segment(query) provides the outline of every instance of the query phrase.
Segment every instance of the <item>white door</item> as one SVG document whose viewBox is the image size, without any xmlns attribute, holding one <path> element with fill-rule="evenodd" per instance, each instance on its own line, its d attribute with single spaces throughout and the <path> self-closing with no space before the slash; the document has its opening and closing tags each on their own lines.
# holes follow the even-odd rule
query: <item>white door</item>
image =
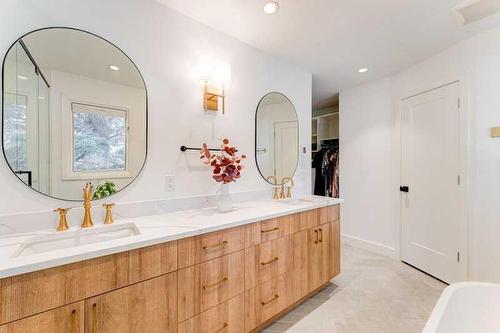
<svg viewBox="0 0 500 333">
<path fill-rule="evenodd" d="M 274 127 L 275 143 L 274 141 L 275 167 L 275 175 L 279 185 L 284 177 L 291 177 L 293 176 L 297 166 L 298 156 L 298 125 L 297 121 L 289 121 L 285 122 L 275 122 Z"/>
<path fill-rule="evenodd" d="M 459 251 L 460 246 L 459 161 L 459 119 L 459 83 L 454 83 L 407 99 L 402 102 L 402 169 L 401 176 L 402 220 L 401 255 L 402 260 L 448 283 L 465 280 L 465 271 L 460 268 Z"/>
</svg>

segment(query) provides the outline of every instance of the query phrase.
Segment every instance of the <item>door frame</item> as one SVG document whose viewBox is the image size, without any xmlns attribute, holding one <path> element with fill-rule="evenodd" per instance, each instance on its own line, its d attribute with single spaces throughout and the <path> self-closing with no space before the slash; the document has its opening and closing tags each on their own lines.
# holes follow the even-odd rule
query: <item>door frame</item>
<svg viewBox="0 0 500 333">
<path fill-rule="evenodd" d="M 470 251 L 469 247 L 471 234 L 470 225 L 470 205 L 468 205 L 468 199 L 470 191 L 470 166 L 471 146 L 470 142 L 471 134 L 471 119 L 469 99 L 469 88 L 466 80 L 454 80 L 414 94 L 400 97 L 397 101 L 397 123 L 396 127 L 399 132 L 399 136 L 398 162 L 399 169 L 398 182 L 398 188 L 401 183 L 402 175 L 402 120 L 401 122 L 402 106 L 403 102 L 411 98 L 454 84 L 458 84 L 459 96 L 459 101 L 457 101 L 459 108 L 459 161 L 460 185 L 458 190 L 459 194 L 459 242 L 460 262 L 459 266 L 460 270 L 460 274 L 464 280 L 469 280 L 471 276 L 471 268 L 469 264 Z M 396 243 L 398 247 L 397 250 L 397 255 L 400 261 L 402 261 L 402 225 L 403 221 L 402 214 L 402 197 L 399 189 L 395 187 L 398 192 L 397 199 L 397 207 L 396 218 L 398 219 L 396 235 L 400 238 Z"/>
</svg>

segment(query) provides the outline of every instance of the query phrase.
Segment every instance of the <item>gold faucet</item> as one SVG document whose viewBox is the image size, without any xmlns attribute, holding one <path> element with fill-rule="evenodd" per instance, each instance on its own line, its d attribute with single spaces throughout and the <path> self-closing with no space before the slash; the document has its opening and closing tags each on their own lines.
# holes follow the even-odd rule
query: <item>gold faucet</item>
<svg viewBox="0 0 500 333">
<path fill-rule="evenodd" d="M 91 199 L 92 189 L 93 189 L 92 185 L 89 181 L 83 189 L 84 205 L 84 214 L 83 221 L 81 227 L 84 228 L 88 228 L 93 226 L 93 224 L 91 214 Z"/>
<path fill-rule="evenodd" d="M 279 199 L 278 190 L 277 186 L 276 188 L 277 182 L 277 180 L 275 176 L 271 175 L 266 178 L 267 181 L 273 185 L 273 200 L 275 200 Z M 275 181 L 273 182 L 271 182 L 271 179 Z"/>
<path fill-rule="evenodd" d="M 103 206 L 106 210 L 106 212 L 104 224 L 112 224 L 114 221 L 112 215 L 112 207 L 116 205 L 113 203 L 110 204 L 103 204 Z"/>
<path fill-rule="evenodd" d="M 67 212 L 71 209 L 69 208 L 58 208 L 53 210 L 55 211 L 53 212 L 59 212 L 59 221 L 57 229 L 58 232 L 68 230 L 69 228 L 67 221 L 67 216 L 66 218 Z"/>
<path fill-rule="evenodd" d="M 290 182 L 291 184 L 291 186 L 287 186 L 287 191 L 286 196 L 287 198 L 291 198 L 292 196 L 292 187 L 295 187 L 294 182 L 292 177 L 284 177 L 282 180 L 282 186 L 284 187 L 287 182 Z M 283 197 L 284 195 L 284 193 L 283 192 Z M 284 192 L 284 189 L 282 191 Z"/>
</svg>

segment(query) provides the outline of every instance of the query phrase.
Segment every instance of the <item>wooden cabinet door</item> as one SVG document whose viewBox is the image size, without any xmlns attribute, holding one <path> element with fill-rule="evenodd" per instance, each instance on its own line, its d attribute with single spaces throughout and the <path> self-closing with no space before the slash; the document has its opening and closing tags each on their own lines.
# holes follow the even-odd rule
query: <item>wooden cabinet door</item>
<svg viewBox="0 0 500 333">
<path fill-rule="evenodd" d="M 336 220 L 331 223 L 331 229 L 332 245 L 330 248 L 332 252 L 333 264 L 332 270 L 331 273 L 331 277 L 333 277 L 337 276 L 340 272 L 340 220 Z"/>
<path fill-rule="evenodd" d="M 334 260 L 333 253 L 332 249 L 334 244 L 333 245 L 332 223 L 321 224 L 318 228 L 319 236 L 319 244 L 321 247 L 320 260 L 318 261 L 320 265 L 318 270 L 319 274 L 319 280 L 320 286 L 329 282 L 329 281 L 333 275 L 334 265 Z"/>
<path fill-rule="evenodd" d="M 160 333 L 177 332 L 177 273 L 171 273 L 98 296 L 85 301 L 85 332 L 90 333 L 104 333 L 108 332 L 133 333 L 137 332 Z"/>
<path fill-rule="evenodd" d="M 322 245 L 319 241 L 320 237 L 319 228 L 312 228 L 307 230 L 308 232 L 308 256 L 309 288 L 309 292 L 313 291 L 322 285 L 322 251 L 323 253 Z"/>
<path fill-rule="evenodd" d="M 84 331 L 84 302 L 82 301 L 36 315 L 0 326 L 0 333 L 73 333 L 79 333 Z"/>
<path fill-rule="evenodd" d="M 291 276 L 292 300 L 294 303 L 309 293 L 309 230 L 303 230 L 290 236 L 290 240 L 291 262 L 290 266 Z"/>
<path fill-rule="evenodd" d="M 309 242 L 308 246 L 309 254 L 309 291 L 313 291 L 318 288 L 327 283 L 340 272 L 340 241 L 339 220 L 332 222 L 319 225 L 317 228 L 309 229 Z"/>
</svg>

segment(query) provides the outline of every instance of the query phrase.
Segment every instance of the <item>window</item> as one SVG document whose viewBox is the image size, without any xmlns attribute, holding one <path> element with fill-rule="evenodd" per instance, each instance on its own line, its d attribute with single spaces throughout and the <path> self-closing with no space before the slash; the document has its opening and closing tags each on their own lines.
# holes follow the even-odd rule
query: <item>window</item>
<svg viewBox="0 0 500 333">
<path fill-rule="evenodd" d="M 126 171 L 127 165 L 127 135 L 128 131 L 127 118 L 127 111 L 123 110 L 91 105 L 72 102 L 71 106 L 72 114 L 72 135 L 73 139 L 72 146 L 73 153 L 72 166 L 72 171 L 76 173 L 89 172 L 93 172 Z"/>
<path fill-rule="evenodd" d="M 10 166 L 16 171 L 24 171 L 28 170 L 27 143 L 27 96 L 5 93 L 4 97 L 5 99 L 4 103 L 5 107 L 4 112 L 4 149 L 6 158 Z"/>
</svg>

